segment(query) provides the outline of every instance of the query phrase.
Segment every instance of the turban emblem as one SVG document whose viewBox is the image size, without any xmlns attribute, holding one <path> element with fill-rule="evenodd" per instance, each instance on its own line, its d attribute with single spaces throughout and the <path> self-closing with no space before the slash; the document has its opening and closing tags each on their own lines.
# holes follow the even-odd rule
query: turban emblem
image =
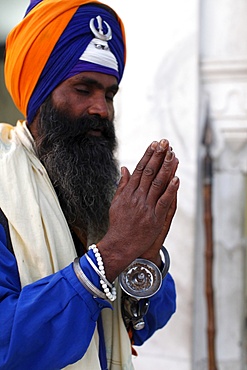
<svg viewBox="0 0 247 370">
<path fill-rule="evenodd" d="M 102 20 L 101 16 L 97 16 L 96 18 L 98 23 L 98 27 L 99 31 L 98 32 L 94 25 L 94 20 L 96 19 L 92 18 L 90 21 L 90 28 L 93 33 L 96 37 L 98 39 L 105 41 L 111 40 L 112 36 L 112 31 L 108 23 L 104 21 L 103 21 L 107 28 L 107 34 L 105 34 L 103 33 Z"/>
</svg>

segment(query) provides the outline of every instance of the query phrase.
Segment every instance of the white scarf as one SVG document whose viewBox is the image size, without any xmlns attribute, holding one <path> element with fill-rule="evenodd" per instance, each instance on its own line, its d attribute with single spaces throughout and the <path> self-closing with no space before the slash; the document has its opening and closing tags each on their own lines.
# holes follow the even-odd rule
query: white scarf
<svg viewBox="0 0 247 370">
<path fill-rule="evenodd" d="M 52 185 L 45 169 L 35 154 L 32 137 L 25 122 L 18 122 L 16 127 L 5 124 L 0 124 L 0 171 L 1 175 L 0 198 L 1 202 L 0 207 L 8 219 L 11 239 L 18 266 L 22 287 L 44 277 L 56 272 L 70 264 L 74 260 L 76 253 L 71 234 Z M 130 341 L 122 319 L 121 310 L 121 294 L 119 290 L 118 298 L 113 305 L 113 310 L 103 309 L 102 314 L 107 356 L 109 370 L 133 370 Z M 100 370 L 95 334 L 83 359 L 66 368 L 75 370 Z"/>
</svg>

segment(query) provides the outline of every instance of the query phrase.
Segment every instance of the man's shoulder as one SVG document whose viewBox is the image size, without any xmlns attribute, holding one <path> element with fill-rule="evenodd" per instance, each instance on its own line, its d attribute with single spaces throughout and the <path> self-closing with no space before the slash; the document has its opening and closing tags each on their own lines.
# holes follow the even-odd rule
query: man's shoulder
<svg viewBox="0 0 247 370">
<path fill-rule="evenodd" d="M 0 123 L 0 149 L 1 149 L 5 148 L 10 145 L 11 141 L 12 133 L 14 129 L 15 126 L 12 125 L 7 123 Z"/>
<path fill-rule="evenodd" d="M 0 123 L 0 159 L 4 158 L 4 154 L 8 155 L 14 151 L 12 150 L 18 146 L 17 144 L 21 141 L 18 138 L 17 132 L 18 128 L 23 124 L 19 120 L 15 126 L 11 124 L 5 123 Z"/>
<path fill-rule="evenodd" d="M 0 132 L 2 133 L 9 132 L 14 129 L 15 125 L 13 125 L 9 123 L 0 122 Z"/>
</svg>

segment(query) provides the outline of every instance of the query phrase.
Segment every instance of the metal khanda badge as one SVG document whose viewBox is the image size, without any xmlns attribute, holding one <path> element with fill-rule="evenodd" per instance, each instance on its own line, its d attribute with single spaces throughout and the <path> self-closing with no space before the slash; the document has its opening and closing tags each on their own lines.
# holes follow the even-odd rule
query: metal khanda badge
<svg viewBox="0 0 247 370">
<path fill-rule="evenodd" d="M 97 16 L 96 18 L 98 25 L 98 31 L 96 28 L 94 24 L 95 17 L 90 20 L 90 28 L 93 33 L 97 39 L 104 41 L 108 41 L 112 39 L 112 32 L 111 28 L 107 22 L 105 21 L 104 20 L 102 24 L 102 20 L 101 16 Z M 107 33 L 105 34 L 104 35 L 103 28 L 103 23 L 106 25 L 107 29 Z"/>
<path fill-rule="evenodd" d="M 118 62 L 116 57 L 110 49 L 110 44 L 109 46 L 108 41 L 112 39 L 112 30 L 108 23 L 104 21 L 99 14 L 96 18 L 92 18 L 89 22 L 89 26 L 90 30 L 94 36 L 78 60 L 81 60 L 112 69 L 118 73 Z"/>
</svg>

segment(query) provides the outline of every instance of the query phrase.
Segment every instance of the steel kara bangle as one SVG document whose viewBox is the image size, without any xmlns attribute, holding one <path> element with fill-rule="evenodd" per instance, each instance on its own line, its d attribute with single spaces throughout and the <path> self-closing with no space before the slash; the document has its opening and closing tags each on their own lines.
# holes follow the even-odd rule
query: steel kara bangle
<svg viewBox="0 0 247 370">
<path fill-rule="evenodd" d="M 94 286 L 84 273 L 80 266 L 79 259 L 80 261 L 79 257 L 76 257 L 73 263 L 73 268 L 76 275 L 81 284 L 85 287 L 85 289 L 89 291 L 94 297 L 99 298 L 105 299 L 106 297 L 104 293 L 100 291 L 97 287 Z"/>
<path fill-rule="evenodd" d="M 163 263 L 163 267 L 161 272 L 162 274 L 162 279 L 164 279 L 168 272 L 170 267 L 170 258 L 169 254 L 167 250 L 163 245 L 160 251 L 160 255 Z"/>
</svg>

